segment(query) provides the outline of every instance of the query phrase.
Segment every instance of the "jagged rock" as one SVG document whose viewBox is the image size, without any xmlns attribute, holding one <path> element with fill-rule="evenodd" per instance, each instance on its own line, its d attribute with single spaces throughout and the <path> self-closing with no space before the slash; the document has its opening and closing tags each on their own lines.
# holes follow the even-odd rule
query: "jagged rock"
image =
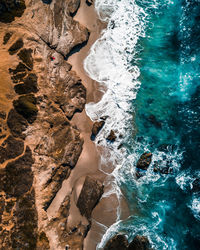
<svg viewBox="0 0 200 250">
<path fill-rule="evenodd" d="M 137 163 L 136 167 L 143 170 L 147 170 L 151 162 L 152 157 L 152 153 L 143 153 L 140 157 L 140 158 Z"/>
<path fill-rule="evenodd" d="M 47 210 L 51 203 L 62 186 L 62 182 L 69 177 L 69 176 L 71 172 L 70 168 L 66 166 L 59 166 L 53 170 L 50 178 L 47 182 L 44 187 L 44 203 L 43 201 L 44 206 L 43 207 L 45 211 Z"/>
<path fill-rule="evenodd" d="M 33 68 L 33 62 L 32 53 L 32 49 L 25 49 L 27 48 L 23 49 L 18 53 L 18 56 L 28 68 L 32 70 Z"/>
<path fill-rule="evenodd" d="M 25 78 L 27 79 L 23 80 L 24 83 L 23 84 L 19 84 L 14 86 L 15 92 L 21 95 L 23 94 L 27 94 L 34 93 L 38 92 L 37 83 L 37 76 L 35 74 L 31 73 Z"/>
<path fill-rule="evenodd" d="M 39 235 L 37 243 L 37 250 L 45 250 L 50 249 L 49 242 L 49 241 L 45 233 L 45 232 L 42 231 Z"/>
<path fill-rule="evenodd" d="M 23 0 L 16 1 L 14 0 L 1 0 L 0 5 L 0 22 L 9 23 L 13 21 L 14 21 L 15 17 L 21 17 L 26 7 L 25 5 L 25 1 Z"/>
<path fill-rule="evenodd" d="M 0 119 L 6 120 L 4 119 L 6 119 L 6 112 L 4 111 L 0 111 Z"/>
<path fill-rule="evenodd" d="M 128 249 L 128 241 L 125 235 L 117 234 L 119 235 L 116 235 L 108 241 L 104 248 L 104 250 L 124 250 Z"/>
<path fill-rule="evenodd" d="M 23 63 L 19 62 L 19 64 L 17 65 L 15 69 L 11 69 L 10 67 L 9 72 L 12 75 L 11 78 L 14 84 L 17 83 L 18 83 L 22 82 L 27 73 L 28 69 Z"/>
<path fill-rule="evenodd" d="M 35 120 L 37 116 L 38 109 L 36 105 L 37 102 L 36 99 L 33 94 L 28 94 L 30 95 L 21 96 L 16 100 L 14 100 L 13 104 L 17 112 L 23 116 L 29 123 L 33 123 Z"/>
<path fill-rule="evenodd" d="M 13 137 L 14 136 L 9 136 L 2 144 L 0 147 L 0 163 L 2 163 L 7 160 L 15 158 L 21 154 L 23 153 L 24 147 L 24 142 L 22 140 L 18 140 Z"/>
<path fill-rule="evenodd" d="M 117 138 L 114 131 L 112 130 L 111 129 L 110 133 L 106 139 L 111 142 L 114 142 L 116 139 Z"/>
<path fill-rule="evenodd" d="M 69 11 L 71 16 L 74 16 L 78 9 L 80 5 L 80 0 L 71 0 L 69 3 L 68 7 L 68 11 Z"/>
<path fill-rule="evenodd" d="M 92 129 L 91 141 L 92 140 L 94 140 L 96 136 L 103 127 L 105 123 L 105 121 L 98 121 L 94 122 Z"/>
<path fill-rule="evenodd" d="M 10 55 L 14 55 L 15 54 L 22 48 L 24 44 L 22 39 L 20 38 L 8 49 L 10 50 L 8 50 Z"/>
<path fill-rule="evenodd" d="M 195 192 L 199 192 L 200 190 L 200 178 L 196 178 L 192 183 L 192 191 Z"/>
<path fill-rule="evenodd" d="M 5 46 L 10 39 L 13 33 L 11 32 L 7 32 L 4 36 L 3 41 L 3 43 Z"/>
<path fill-rule="evenodd" d="M 84 108 L 86 101 L 86 90 L 84 86 L 82 85 L 81 81 L 76 75 L 72 73 L 71 76 L 66 79 L 65 78 L 65 82 L 59 82 L 56 87 L 56 95 L 53 97 L 56 103 L 58 103 L 61 108 L 68 118 L 68 120 L 72 118 L 75 112 L 81 112 Z"/>
<path fill-rule="evenodd" d="M 18 114 L 16 110 L 15 109 L 11 109 L 8 115 L 7 123 L 9 128 L 11 132 L 14 137 L 18 137 L 24 139 L 25 137 L 25 135 L 23 133 L 26 129 L 28 127 L 28 123 L 27 121 L 22 115 Z"/>
<path fill-rule="evenodd" d="M 104 186 L 103 185 L 101 182 L 95 179 L 88 176 L 87 176 L 78 199 L 77 206 L 79 208 L 81 215 L 85 216 L 88 219 L 90 219 L 92 211 L 99 201 L 103 193 Z"/>
<path fill-rule="evenodd" d="M 149 250 L 150 248 L 150 244 L 148 238 L 145 236 L 136 235 L 133 240 L 130 244 L 128 248 L 128 250 Z"/>
<path fill-rule="evenodd" d="M 32 153 L 29 147 L 27 145 L 26 149 L 25 154 L 16 160 L 8 163 L 5 168 L 6 169 L 1 169 L 0 180 L 0 191 L 2 191 L 3 190 L 6 194 L 17 198 L 29 191 L 32 185 L 33 181 L 33 174 L 31 168 L 31 167 L 33 163 Z"/>
</svg>

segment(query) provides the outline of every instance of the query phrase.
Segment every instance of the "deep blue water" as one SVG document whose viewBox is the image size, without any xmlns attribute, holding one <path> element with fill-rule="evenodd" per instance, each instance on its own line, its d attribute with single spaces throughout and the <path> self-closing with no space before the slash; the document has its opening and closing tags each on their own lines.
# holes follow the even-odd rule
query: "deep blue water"
<svg viewBox="0 0 200 250">
<path fill-rule="evenodd" d="M 134 154 L 138 158 L 145 150 L 153 153 L 153 161 L 145 176 L 135 181 L 126 171 L 122 169 L 123 180 L 120 184 L 129 204 L 132 214 L 127 220 L 120 223 L 120 230 L 128 234 L 130 240 L 136 234 L 143 234 L 148 236 L 155 249 L 200 249 L 200 194 L 191 192 L 191 184 L 195 177 L 199 176 L 200 164 L 200 41 L 200 0 L 189 0 L 159 1 L 156 7 L 150 7 L 151 1 L 138 1 L 137 4 L 145 9 L 148 14 L 148 23 L 145 37 L 140 39 L 137 46 L 139 52 L 137 58 L 133 57 L 131 64 L 139 66 L 141 74 L 139 78 L 141 85 L 136 98 L 132 102 L 135 120 L 133 126 L 138 130 L 126 143 L 129 154 Z M 153 168 L 156 163 L 160 168 L 169 166 L 172 172 L 167 175 L 154 173 Z"/>
</svg>

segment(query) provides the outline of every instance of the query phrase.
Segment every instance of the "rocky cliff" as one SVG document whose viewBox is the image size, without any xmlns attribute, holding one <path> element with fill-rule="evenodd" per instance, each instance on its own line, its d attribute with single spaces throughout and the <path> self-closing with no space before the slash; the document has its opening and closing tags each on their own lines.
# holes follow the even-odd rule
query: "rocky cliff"
<svg viewBox="0 0 200 250">
<path fill-rule="evenodd" d="M 103 191 L 103 185 L 90 177 L 86 178 L 78 201 L 77 208 L 80 218 L 79 223 L 72 229 L 68 223 L 72 201 L 69 195 L 63 200 L 53 217 L 48 215 L 48 210 L 61 187 L 64 180 L 68 178 L 75 167 L 81 153 L 84 141 L 79 131 L 71 122 L 73 115 L 83 110 L 86 100 L 86 90 L 77 74 L 71 70 L 71 66 L 67 61 L 68 57 L 87 42 L 90 32 L 73 18 L 80 4 L 80 0 L 18 0 L 1 0 L 0 5 L 0 110 L 0 233 L 0 243 L 1 249 L 73 249 L 82 249 L 84 239 L 91 225 L 90 215 L 101 196 Z M 92 195 L 88 190 L 93 190 Z"/>
</svg>

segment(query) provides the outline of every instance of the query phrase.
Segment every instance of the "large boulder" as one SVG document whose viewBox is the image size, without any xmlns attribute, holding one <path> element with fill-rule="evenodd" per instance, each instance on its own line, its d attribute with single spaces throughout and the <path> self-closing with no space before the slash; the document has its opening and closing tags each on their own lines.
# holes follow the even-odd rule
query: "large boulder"
<svg viewBox="0 0 200 250">
<path fill-rule="evenodd" d="M 108 241 L 105 247 L 104 246 L 104 250 L 124 250 L 128 249 L 128 241 L 125 235 L 119 234 L 117 235 L 116 235 Z"/>
<path fill-rule="evenodd" d="M 116 140 L 117 136 L 116 136 L 114 131 L 112 130 L 111 129 L 110 133 L 106 139 L 111 142 L 114 142 Z"/>
<path fill-rule="evenodd" d="M 151 164 L 152 154 L 153 153 L 149 153 L 145 152 L 147 153 L 143 153 L 140 157 L 138 161 L 136 166 L 138 169 L 147 170 L 150 164 Z"/>
<path fill-rule="evenodd" d="M 95 122 L 94 123 L 92 129 L 91 140 L 94 140 L 97 135 L 103 127 L 105 123 L 105 121 L 97 121 Z"/>
<path fill-rule="evenodd" d="M 130 244 L 128 248 L 128 250 L 149 250 L 150 248 L 150 244 L 148 238 L 145 236 L 136 235 L 133 240 Z"/>
<path fill-rule="evenodd" d="M 99 201 L 103 193 L 104 186 L 103 185 L 101 182 L 91 177 L 87 176 L 85 180 L 84 184 L 78 199 L 77 206 L 79 208 L 81 215 L 87 217 L 85 218 L 90 219 L 92 211 L 95 207 Z"/>
</svg>

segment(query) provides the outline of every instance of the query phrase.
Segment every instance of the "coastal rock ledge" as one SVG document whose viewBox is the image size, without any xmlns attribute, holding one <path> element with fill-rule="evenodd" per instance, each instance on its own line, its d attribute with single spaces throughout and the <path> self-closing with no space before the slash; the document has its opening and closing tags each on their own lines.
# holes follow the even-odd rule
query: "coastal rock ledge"
<svg viewBox="0 0 200 250">
<path fill-rule="evenodd" d="M 86 101 L 86 89 L 81 80 L 67 60 L 69 56 L 76 52 L 76 48 L 86 44 L 89 37 L 88 29 L 75 20 L 74 17 L 80 5 L 80 0 L 1 0 L 0 5 L 0 51 L 1 71 L 0 88 L 0 183 L 0 245 L 2 250 L 18 249 L 29 250 L 44 250 L 51 249 L 62 250 L 66 249 L 77 250 L 83 249 L 83 243 L 91 224 L 91 213 L 101 197 L 103 190 L 103 185 L 92 177 L 87 176 L 78 200 L 72 195 L 74 188 L 73 183 L 70 187 L 57 203 L 56 199 L 65 181 L 70 177 L 72 172 L 76 170 L 78 160 L 82 152 L 84 140 L 82 135 L 73 120 L 74 114 L 83 111 Z M 75 219 L 76 225 L 70 225 L 70 220 L 74 215 L 70 210 L 79 211 L 81 220 Z"/>
</svg>

